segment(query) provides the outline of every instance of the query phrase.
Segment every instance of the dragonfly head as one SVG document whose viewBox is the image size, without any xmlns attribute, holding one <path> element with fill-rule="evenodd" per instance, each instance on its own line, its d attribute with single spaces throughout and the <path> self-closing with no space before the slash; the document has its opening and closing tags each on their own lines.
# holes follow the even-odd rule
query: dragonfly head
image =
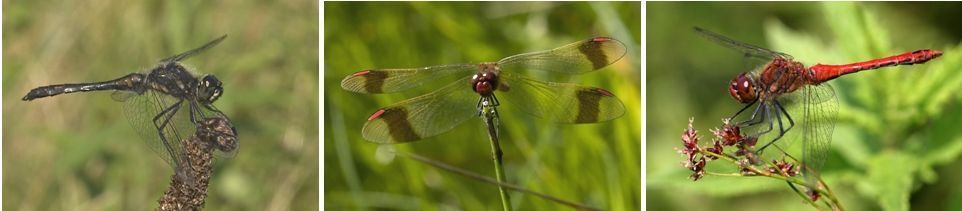
<svg viewBox="0 0 962 211">
<path fill-rule="evenodd" d="M 223 93 L 222 82 L 212 75 L 209 74 L 204 76 L 197 86 L 196 89 L 198 98 L 203 102 L 208 103 L 212 103 L 216 101 Z"/>
<path fill-rule="evenodd" d="M 499 77 L 498 77 L 500 69 L 496 64 L 486 64 L 488 63 L 479 65 L 479 71 L 472 78 L 471 82 L 473 90 L 477 93 L 483 96 L 488 96 L 492 94 L 498 88 L 499 82 Z"/>
<path fill-rule="evenodd" d="M 743 72 L 735 77 L 731 82 L 729 88 L 730 95 L 736 100 L 742 103 L 749 103 L 753 102 L 758 98 L 756 86 L 754 81 L 751 77 L 747 72 Z"/>
</svg>

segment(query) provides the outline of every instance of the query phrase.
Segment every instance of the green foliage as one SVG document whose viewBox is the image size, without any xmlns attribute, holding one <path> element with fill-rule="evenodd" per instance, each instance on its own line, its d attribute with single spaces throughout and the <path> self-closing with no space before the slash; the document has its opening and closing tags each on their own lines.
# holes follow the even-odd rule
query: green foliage
<svg viewBox="0 0 962 211">
<path fill-rule="evenodd" d="M 920 170 L 934 168 L 932 160 L 925 159 L 934 150 L 945 160 L 956 160 L 961 152 L 958 147 L 943 148 L 942 145 L 957 145 L 962 138 L 962 130 L 940 131 L 938 136 L 933 136 L 929 126 L 939 119 L 950 119 L 957 122 L 958 116 L 945 115 L 955 110 L 953 104 L 958 104 L 961 96 L 956 92 L 962 87 L 962 72 L 958 62 L 960 58 L 959 46 L 944 49 L 939 46 L 932 46 L 938 50 L 944 50 L 944 56 L 926 64 L 892 70 L 868 71 L 846 80 L 834 81 L 841 104 L 838 125 L 848 125 L 855 136 L 844 139 L 836 136 L 833 142 L 861 142 L 856 144 L 835 145 L 835 150 L 844 145 L 847 152 L 865 152 L 853 157 L 850 167 L 832 170 L 863 174 L 868 179 L 853 181 L 860 193 L 874 199 L 885 210 L 907 210 L 912 187 L 921 181 L 915 177 Z M 810 39 L 793 39 L 792 33 L 777 23 L 769 24 L 772 46 L 777 49 L 818 49 L 821 45 L 823 50 L 791 52 L 800 61 L 824 61 L 828 63 L 838 63 L 876 58 L 917 49 L 895 49 L 888 34 L 873 12 L 849 3 L 826 3 L 823 8 L 826 17 L 832 19 L 828 25 L 834 38 L 833 44 L 823 45 Z M 839 52 L 843 53 L 819 53 L 817 52 Z"/>
<path fill-rule="evenodd" d="M 594 36 L 611 36 L 625 43 L 630 51 L 621 61 L 602 70 L 572 77 L 570 82 L 609 89 L 623 102 L 628 112 L 622 117 L 606 123 L 580 125 L 551 123 L 526 114 L 506 101 L 501 106 L 501 144 L 504 154 L 507 181 L 535 191 L 609 210 L 635 210 L 639 209 L 640 147 L 640 63 L 638 59 L 640 34 L 640 3 L 545 3 L 415 2 L 405 3 L 325 2 L 324 66 L 325 94 L 325 208 L 340 210 L 389 208 L 407 210 L 459 209 L 470 210 L 501 209 L 497 187 L 400 157 L 389 163 L 380 163 L 375 158 L 376 144 L 363 140 L 360 131 L 368 116 L 379 108 L 427 93 L 453 81 L 430 81 L 415 89 L 396 94 L 366 95 L 341 90 L 340 81 L 351 73 L 369 68 L 406 68 L 446 64 L 494 61 L 515 54 L 548 49 Z M 398 150 L 417 154 L 483 175 L 494 177 L 489 142 L 480 118 L 472 118 L 449 132 L 413 143 L 394 145 Z M 532 196 L 511 192 L 511 203 L 518 210 L 552 210 L 569 208 Z M 529 75 L 539 78 L 550 78 L 554 76 L 531 71 Z"/>
<path fill-rule="evenodd" d="M 825 26 L 827 31 L 790 29 L 783 23 L 787 20 L 768 17 L 763 22 L 764 34 L 769 44 L 764 46 L 790 54 L 807 65 L 821 64 L 839 64 L 876 58 L 927 48 L 944 51 L 943 56 L 924 64 L 866 71 L 842 77 L 829 83 L 834 87 L 840 105 L 829 159 L 823 169 L 823 175 L 847 209 L 868 209 L 905 210 L 919 207 L 938 208 L 949 204 L 929 204 L 909 205 L 913 194 L 919 194 L 919 187 L 957 176 L 959 171 L 936 171 L 945 165 L 958 162 L 962 147 L 962 131 L 957 129 L 962 122 L 959 111 L 962 100 L 962 73 L 960 63 L 962 46 L 940 40 L 897 39 L 913 32 L 926 36 L 923 32 L 928 30 L 924 24 L 916 24 L 910 27 L 885 24 L 879 14 L 885 7 L 855 3 L 838 3 L 832 2 L 813 7 L 821 17 L 811 17 L 793 21 Z M 736 201 L 757 195 L 759 190 L 733 186 L 745 184 L 711 185 L 703 181 L 683 183 L 686 178 L 671 174 L 657 175 L 660 182 L 648 184 L 649 195 L 668 189 L 679 188 Z M 711 128 L 720 124 L 712 119 L 730 116 L 734 102 L 720 101 L 703 106 L 710 113 L 678 112 L 696 117 L 704 125 L 695 128 Z M 671 123 L 676 127 L 653 128 L 658 136 L 649 136 L 649 142 L 662 139 L 676 140 L 684 124 Z M 782 204 L 761 202 L 765 207 L 802 207 L 806 205 L 796 200 Z M 723 196 L 702 191 L 706 185 L 731 191 Z M 721 81 L 712 95 L 726 95 L 721 91 L 728 79 L 720 75 L 714 79 Z M 772 193 L 791 193 L 786 187 L 763 190 Z M 649 174 L 661 171 L 685 171 L 680 166 L 675 169 L 649 169 Z M 649 67 L 649 85 L 653 80 L 652 73 L 660 68 Z M 678 162 L 671 159 L 653 159 L 648 162 Z M 734 178 L 761 183 L 762 178 Z M 684 121 L 687 116 L 675 115 L 673 122 Z M 709 103 L 711 99 L 693 99 L 693 103 Z M 664 147 L 649 147 L 649 154 L 656 150 L 669 150 Z M 765 43 L 760 41 L 741 40 L 755 45 Z M 664 90 L 669 88 L 655 86 L 648 89 Z M 737 39 L 744 36 L 737 34 L 728 34 Z M 663 102 L 656 97 L 647 102 Z M 731 77 L 738 72 L 725 70 Z M 702 25 L 710 29 L 718 27 L 714 25 Z M 660 207 L 670 205 L 655 201 Z M 786 194 L 774 198 L 797 196 Z M 648 120 L 650 125 L 661 120 Z M 687 69 L 703 69 L 703 67 L 690 67 Z M 678 178 L 659 178 L 672 175 Z M 708 42 L 697 42 L 706 45 L 713 45 Z M 692 91 L 702 91 L 702 86 Z"/>
</svg>

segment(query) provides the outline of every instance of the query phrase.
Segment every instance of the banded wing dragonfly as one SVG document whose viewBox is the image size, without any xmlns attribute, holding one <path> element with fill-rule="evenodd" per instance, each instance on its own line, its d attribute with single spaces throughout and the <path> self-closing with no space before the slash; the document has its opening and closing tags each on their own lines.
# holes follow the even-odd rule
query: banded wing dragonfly
<svg viewBox="0 0 962 211">
<path fill-rule="evenodd" d="M 494 108 L 500 104 L 499 98 L 532 115 L 560 123 L 592 123 L 608 121 L 622 116 L 626 110 L 621 101 L 608 90 L 575 84 L 543 81 L 523 76 L 520 71 L 526 70 L 545 71 L 562 75 L 575 75 L 596 71 L 621 59 L 626 53 L 626 47 L 620 41 L 606 37 L 595 37 L 548 50 L 515 55 L 504 58 L 497 62 L 486 62 L 478 64 L 458 64 L 402 69 L 375 69 L 359 71 L 348 76 L 341 81 L 342 88 L 348 91 L 369 94 L 390 93 L 404 91 L 422 84 L 450 77 L 460 78 L 441 88 L 426 94 L 399 102 L 377 110 L 369 117 L 362 130 L 363 137 L 369 141 L 382 144 L 406 143 L 438 135 L 452 129 L 471 117 L 480 115 L 485 108 Z"/>
</svg>

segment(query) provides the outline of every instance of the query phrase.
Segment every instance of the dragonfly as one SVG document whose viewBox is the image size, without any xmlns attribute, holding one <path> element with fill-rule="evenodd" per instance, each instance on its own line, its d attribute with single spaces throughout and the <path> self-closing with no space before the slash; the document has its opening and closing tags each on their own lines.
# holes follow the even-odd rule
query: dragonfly
<svg viewBox="0 0 962 211">
<path fill-rule="evenodd" d="M 729 95 L 744 106 L 729 119 L 734 119 L 757 103 L 751 115 L 745 120 L 734 124 L 740 127 L 761 126 L 756 133 L 748 136 L 758 137 L 773 131 L 777 132 L 775 137 L 756 151 L 756 155 L 777 141 L 796 125 L 793 115 L 787 112 L 783 102 L 795 104 L 802 114 L 801 125 L 803 143 L 802 148 L 802 167 L 809 177 L 816 174 L 826 159 L 836 116 L 838 104 L 833 87 L 825 83 L 842 76 L 862 71 L 892 66 L 921 64 L 941 56 L 942 52 L 929 49 L 923 49 L 881 58 L 839 65 L 817 64 L 806 67 L 801 63 L 793 60 L 793 57 L 787 54 L 740 42 L 711 31 L 696 27 L 695 32 L 716 43 L 743 53 L 746 57 L 766 61 L 764 65 L 750 72 L 742 72 L 732 79 L 728 87 Z M 777 131 L 774 129 L 777 122 Z"/>
<path fill-rule="evenodd" d="M 427 82 L 436 81 L 446 78 L 458 78 L 440 89 L 381 108 L 369 116 L 362 130 L 362 136 L 369 141 L 381 144 L 407 143 L 438 135 L 450 130 L 472 116 L 482 115 L 500 105 L 500 99 L 531 115 L 560 123 L 592 123 L 608 121 L 622 116 L 626 111 L 622 102 L 608 90 L 570 83 L 550 82 L 527 77 L 519 72 L 526 69 L 568 75 L 583 74 L 601 69 L 621 59 L 626 53 L 626 47 L 620 41 L 606 37 L 595 37 L 552 49 L 509 56 L 496 62 L 485 62 L 477 64 L 458 64 L 402 69 L 375 69 L 359 71 L 344 78 L 341 83 L 342 88 L 348 91 L 369 94 L 389 93 L 402 91 L 419 86 Z"/>
<path fill-rule="evenodd" d="M 174 170 L 176 176 L 187 182 L 193 181 L 186 169 L 190 162 L 180 141 L 193 134 L 198 125 L 209 119 L 220 118 L 230 121 L 226 115 L 213 105 L 223 94 L 223 84 L 216 76 L 208 74 L 198 77 L 192 73 L 180 62 L 215 46 L 225 39 L 226 34 L 197 48 L 163 59 L 147 73 L 132 73 L 112 80 L 97 82 L 48 85 L 32 89 L 21 100 L 31 101 L 36 99 L 77 92 L 102 91 L 114 91 L 111 98 L 124 103 L 123 110 L 133 128 L 139 133 L 153 151 L 161 156 Z M 232 156 L 238 146 L 235 139 L 216 139 L 212 145 L 226 156 Z M 237 134 L 234 128 L 230 126 L 233 134 Z"/>
</svg>

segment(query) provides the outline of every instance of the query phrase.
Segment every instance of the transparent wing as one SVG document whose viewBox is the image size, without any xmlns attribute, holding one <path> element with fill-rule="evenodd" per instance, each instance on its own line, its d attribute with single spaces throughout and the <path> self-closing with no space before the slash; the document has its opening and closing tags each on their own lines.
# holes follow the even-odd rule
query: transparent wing
<svg viewBox="0 0 962 211">
<path fill-rule="evenodd" d="M 746 56 L 765 60 L 769 60 L 774 57 L 781 57 L 790 60 L 794 58 L 787 54 L 770 50 L 749 44 L 740 42 L 727 37 L 720 34 L 697 27 L 693 29 L 700 35 L 712 41 L 728 48 L 742 52 Z"/>
<path fill-rule="evenodd" d="M 778 98 L 780 102 L 786 103 L 811 104 L 818 104 L 835 99 L 835 95 L 834 91 L 830 90 L 827 91 L 818 89 L 832 89 L 830 85 L 826 83 L 819 85 L 806 85 L 802 90 L 791 93 L 787 93 L 782 95 Z M 816 89 L 806 92 L 805 89 Z M 809 92 L 814 92 L 819 94 L 813 94 Z"/>
<path fill-rule="evenodd" d="M 804 171 L 808 180 L 813 180 L 817 178 L 813 177 L 818 174 L 826 159 L 829 151 L 831 140 L 838 109 L 838 102 L 835 97 L 834 89 L 828 84 L 813 86 L 808 86 L 800 91 L 805 97 L 802 121 L 801 126 L 803 146 L 803 154 L 802 159 Z"/>
<path fill-rule="evenodd" d="M 622 116 L 625 112 L 625 108 L 622 102 L 610 92 L 601 88 L 582 86 L 576 84 L 547 82 L 536 80 L 513 74 L 502 72 L 501 77 L 503 81 L 496 94 L 499 99 L 525 112 L 535 116 L 562 123 L 591 123 L 608 121 Z"/>
<path fill-rule="evenodd" d="M 605 37 L 597 37 L 573 43 L 554 49 L 543 51 L 522 54 L 506 57 L 498 62 L 502 69 L 514 71 L 518 71 L 526 69 L 555 72 L 569 74 L 580 74 L 600 69 L 622 58 L 627 52 L 626 47 L 620 41 Z"/>
<path fill-rule="evenodd" d="M 440 134 L 449 130 L 460 124 L 465 120 L 478 114 L 477 103 L 480 98 L 470 87 L 469 83 L 470 77 L 465 77 L 440 89 L 430 93 L 403 101 L 383 108 L 373 114 L 362 130 L 363 137 L 372 142 L 384 144 L 402 143 L 414 141 Z"/>
<path fill-rule="evenodd" d="M 200 53 L 206 50 L 215 46 L 225 39 L 226 39 L 227 35 L 226 34 L 222 36 L 203 45 L 203 46 L 181 53 L 161 60 L 161 62 L 177 62 L 188 58 L 192 56 Z"/>
<path fill-rule="evenodd" d="M 442 80 L 448 77 L 460 77 L 477 71 L 477 65 L 457 64 L 455 65 L 444 65 L 418 68 L 398 69 L 388 69 L 366 70 L 355 73 L 344 78 L 341 83 L 342 88 L 349 91 L 361 93 L 387 93 L 396 92 L 419 86 L 427 82 L 432 82 Z"/>
<path fill-rule="evenodd" d="M 150 91 L 138 95 L 134 92 L 123 93 L 119 91 L 114 93 L 114 99 L 124 101 L 124 112 L 129 122 L 142 138 L 150 149 L 156 153 L 177 171 L 180 164 L 185 163 L 187 159 L 180 141 L 194 133 L 195 125 L 191 123 L 190 118 L 189 104 L 186 100 L 179 104 L 181 100 L 170 96 Z M 157 128 L 167 122 L 161 130 Z"/>
</svg>

